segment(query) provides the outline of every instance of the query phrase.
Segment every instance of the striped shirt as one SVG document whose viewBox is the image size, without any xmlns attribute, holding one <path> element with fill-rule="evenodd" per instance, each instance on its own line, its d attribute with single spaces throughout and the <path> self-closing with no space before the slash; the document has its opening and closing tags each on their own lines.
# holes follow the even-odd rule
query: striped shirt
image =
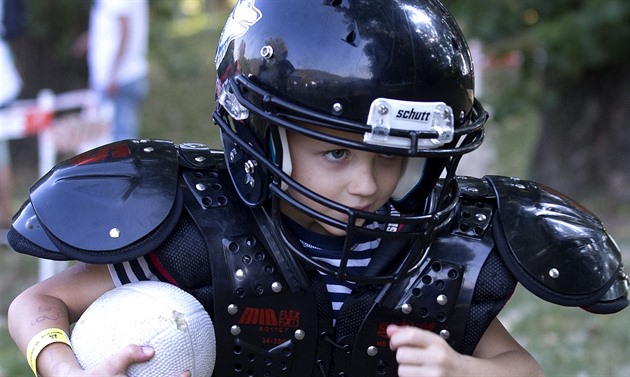
<svg viewBox="0 0 630 377">
<path fill-rule="evenodd" d="M 327 236 L 311 232 L 292 223 L 291 228 L 299 239 L 304 248 L 312 258 L 318 261 L 324 262 L 334 267 L 339 267 L 341 254 L 345 240 L 343 236 L 337 237 Z M 370 262 L 374 251 L 380 245 L 380 239 L 363 239 L 352 246 L 346 270 L 349 275 L 359 275 L 362 271 Z M 336 319 L 338 313 L 345 300 L 355 286 L 352 282 L 340 280 L 333 276 L 320 271 L 325 283 L 332 302 L 333 320 Z M 367 226 L 369 228 L 375 228 L 379 225 L 375 223 Z"/>
</svg>

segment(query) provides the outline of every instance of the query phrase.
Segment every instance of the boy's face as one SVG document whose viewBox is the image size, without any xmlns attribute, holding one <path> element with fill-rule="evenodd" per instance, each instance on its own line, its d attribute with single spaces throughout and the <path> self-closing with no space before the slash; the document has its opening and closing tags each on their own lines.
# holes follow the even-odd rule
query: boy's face
<svg viewBox="0 0 630 377">
<path fill-rule="evenodd" d="M 292 171 L 291 177 L 299 183 L 314 192 L 328 199 L 352 208 L 373 213 L 385 204 L 389 199 L 397 185 L 402 173 L 404 157 L 378 154 L 353 149 L 349 149 L 314 139 L 295 132 L 287 131 L 287 139 L 291 153 Z M 318 221 L 299 211 L 286 203 L 282 203 L 283 212 L 301 225 L 317 233 L 340 236 L 345 235 L 345 231 Z M 288 193 L 295 199 L 319 212 L 343 222 L 348 222 L 348 215 L 318 204 L 289 188 Z M 329 134 L 349 138 L 348 133 L 332 130 L 325 130 Z M 356 225 L 360 226 L 364 220 L 359 220 Z M 359 140 L 359 135 L 349 137 Z"/>
</svg>

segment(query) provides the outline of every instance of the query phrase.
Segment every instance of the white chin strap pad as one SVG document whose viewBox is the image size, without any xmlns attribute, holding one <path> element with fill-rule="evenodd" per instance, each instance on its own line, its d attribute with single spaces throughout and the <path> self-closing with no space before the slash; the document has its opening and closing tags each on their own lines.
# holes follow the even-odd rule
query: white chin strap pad
<svg viewBox="0 0 630 377">
<path fill-rule="evenodd" d="M 290 151 L 286 133 L 286 130 L 282 127 L 278 127 L 278 132 L 280 137 L 282 150 L 282 158 L 281 165 L 283 172 L 290 176 L 292 172 L 292 165 Z M 281 188 L 284 192 L 288 187 L 283 181 L 281 184 Z"/>
<path fill-rule="evenodd" d="M 413 157 L 405 158 L 405 165 L 397 186 L 392 195 L 392 199 L 396 201 L 403 200 L 418 184 L 424 172 L 426 162 L 426 158 Z"/>
</svg>

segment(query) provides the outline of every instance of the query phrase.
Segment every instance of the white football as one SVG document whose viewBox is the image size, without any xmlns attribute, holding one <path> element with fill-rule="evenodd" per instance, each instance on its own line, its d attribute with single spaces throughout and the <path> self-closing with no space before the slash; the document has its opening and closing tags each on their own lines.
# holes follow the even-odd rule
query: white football
<svg viewBox="0 0 630 377">
<path fill-rule="evenodd" d="M 148 362 L 133 364 L 128 371 L 129 376 L 157 377 L 176 376 L 189 369 L 194 377 L 212 376 L 216 355 L 216 346 L 214 329 L 211 319 L 200 303 L 190 294 L 171 284 L 152 281 L 145 281 L 124 285 L 109 291 L 92 303 L 76 323 L 71 334 L 71 342 L 77 358 L 84 369 L 91 367 L 116 353 L 129 344 L 149 345 L 155 349 L 155 354 Z"/>
</svg>

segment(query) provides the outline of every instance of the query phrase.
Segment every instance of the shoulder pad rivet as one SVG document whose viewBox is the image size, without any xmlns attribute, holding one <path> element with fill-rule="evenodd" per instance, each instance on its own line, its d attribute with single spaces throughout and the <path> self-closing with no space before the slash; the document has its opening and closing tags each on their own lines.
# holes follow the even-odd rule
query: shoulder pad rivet
<svg viewBox="0 0 630 377">
<path fill-rule="evenodd" d="M 440 331 L 439 335 L 444 339 L 448 339 L 450 336 L 450 331 L 446 329 L 444 329 Z"/>
<path fill-rule="evenodd" d="M 487 216 L 485 214 L 479 213 L 475 215 L 476 219 L 481 222 L 485 221 L 487 218 Z"/>
<path fill-rule="evenodd" d="M 241 330 L 241 328 L 237 325 L 233 325 L 230 329 L 230 333 L 235 336 L 240 334 Z"/>
<path fill-rule="evenodd" d="M 370 346 L 367 348 L 367 352 L 368 356 L 372 356 L 372 357 L 377 355 L 378 353 L 378 348 L 374 346 Z"/>
<path fill-rule="evenodd" d="M 412 306 L 410 304 L 406 303 L 401 306 L 401 309 L 404 314 L 408 314 L 412 312 Z"/>
<path fill-rule="evenodd" d="M 234 304 L 230 304 L 229 306 L 228 304 L 227 312 L 232 315 L 238 313 L 238 306 Z"/>
<path fill-rule="evenodd" d="M 549 276 L 555 279 L 559 277 L 559 271 L 555 268 L 551 268 L 549 271 Z"/>
<path fill-rule="evenodd" d="M 443 294 L 441 294 L 437 296 L 437 303 L 441 305 L 443 305 L 447 304 L 448 300 L 447 296 Z"/>
<path fill-rule="evenodd" d="M 295 331 L 294 336 L 296 340 L 303 340 L 305 338 L 305 334 L 304 330 L 299 329 Z"/>
<path fill-rule="evenodd" d="M 120 230 L 117 228 L 112 228 L 109 232 L 109 236 L 112 238 L 116 239 L 120 237 Z"/>
<path fill-rule="evenodd" d="M 273 292 L 277 293 L 281 292 L 283 287 L 281 283 L 279 282 L 273 282 L 271 287 Z"/>
<path fill-rule="evenodd" d="M 243 280 L 245 276 L 245 272 L 241 269 L 238 269 L 235 274 L 235 277 L 239 280 Z"/>
</svg>

